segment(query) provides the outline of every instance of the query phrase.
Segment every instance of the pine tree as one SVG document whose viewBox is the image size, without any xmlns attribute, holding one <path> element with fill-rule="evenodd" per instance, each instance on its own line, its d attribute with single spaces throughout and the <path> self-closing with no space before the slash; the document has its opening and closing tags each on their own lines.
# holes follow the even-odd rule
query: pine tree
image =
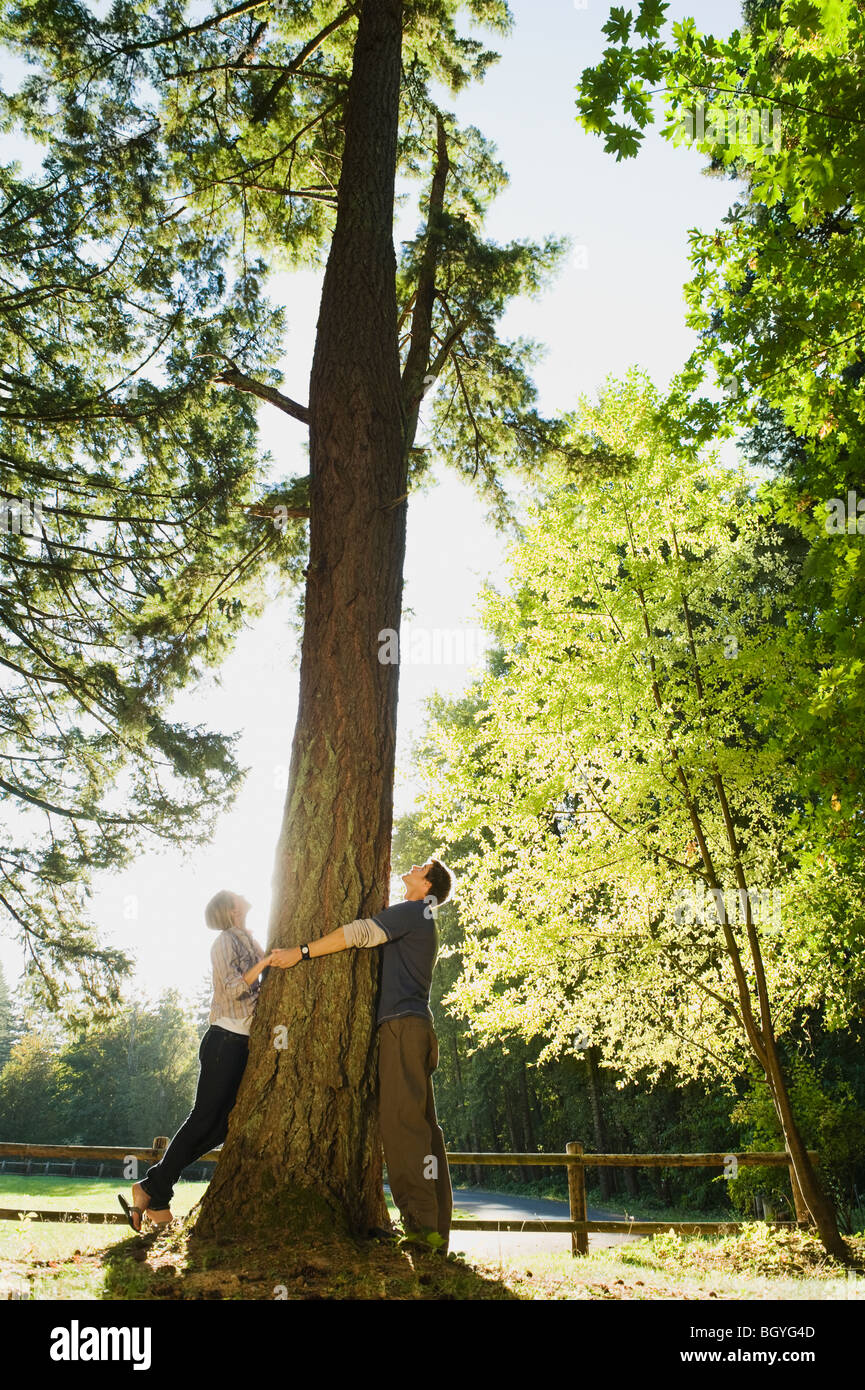
<svg viewBox="0 0 865 1390">
<path fill-rule="evenodd" d="M 106 157 L 106 131 L 123 130 L 160 168 L 170 164 L 169 184 L 191 234 L 234 235 L 239 256 L 261 247 L 275 265 L 300 265 L 328 253 L 307 405 L 282 391 L 274 374 L 260 371 L 260 342 L 212 350 L 213 379 L 230 388 L 231 410 L 244 393 L 268 402 L 309 429 L 310 480 L 296 479 L 287 496 L 265 498 L 262 521 L 280 504 L 288 516 L 308 509 L 310 526 L 298 721 L 276 867 L 271 943 L 298 943 L 383 906 L 388 884 L 398 667 L 380 656 L 386 635 L 399 631 L 407 497 L 437 451 L 483 490 L 497 516 L 506 515 L 506 468 L 532 468 L 559 442 L 557 430 L 537 414 L 530 376 L 533 345 L 502 340 L 497 325 L 511 297 L 538 289 L 561 251 L 558 243 L 498 245 L 481 237 L 484 210 L 506 179 L 488 144 L 435 102 L 435 86 L 454 93 L 495 59 L 477 38 L 459 36 L 457 0 L 363 0 L 357 5 L 246 3 L 187 25 L 178 6 L 155 7 L 140 15 L 119 4 L 101 21 L 74 4 L 48 16 L 40 3 L 18 5 L 2 35 L 38 61 L 43 75 L 22 99 L 33 120 L 67 129 L 79 121 L 84 91 L 101 124 L 86 132 L 79 154 L 95 166 Z M 301 1231 L 323 1225 L 361 1231 L 380 1223 L 384 1213 L 375 1103 L 375 955 L 359 952 L 267 981 L 253 1030 L 250 1059 L 226 1145 L 199 1220 L 200 1231 Z M 422 179 L 419 232 L 395 258 L 392 229 L 398 176 L 403 186 Z M 470 0 L 471 17 L 504 32 L 511 18 L 502 0 Z M 274 1051 L 274 1028 L 288 1027 L 289 1047 Z M 422 406 L 429 419 L 427 443 L 417 444 Z M 122 188 L 128 171 L 112 156 L 111 169 Z"/>
<path fill-rule="evenodd" d="M 245 513 L 264 491 L 252 403 L 212 386 L 213 353 L 230 354 L 251 339 L 250 361 L 267 364 L 280 320 L 261 297 L 262 262 L 249 260 L 232 275 L 227 265 L 230 237 L 191 227 L 166 183 L 167 156 L 129 126 L 121 95 L 39 116 L 50 95 L 43 73 L 0 99 L 0 120 L 44 159 L 39 172 L 26 177 L 11 163 L 0 168 L 0 488 L 0 665 L 5 676 L 0 698 L 0 799 L 2 803 L 0 911 L 26 945 L 28 982 L 39 999 L 53 1008 L 73 1006 L 68 983 L 84 991 L 90 1009 L 111 1006 L 129 962 L 120 951 L 97 944 L 86 906 L 93 873 L 122 867 L 149 840 L 190 847 L 206 836 L 240 784 L 231 740 L 168 718 L 166 710 L 172 695 L 223 656 L 242 622 L 260 601 L 262 565 L 286 538 Z"/>
</svg>

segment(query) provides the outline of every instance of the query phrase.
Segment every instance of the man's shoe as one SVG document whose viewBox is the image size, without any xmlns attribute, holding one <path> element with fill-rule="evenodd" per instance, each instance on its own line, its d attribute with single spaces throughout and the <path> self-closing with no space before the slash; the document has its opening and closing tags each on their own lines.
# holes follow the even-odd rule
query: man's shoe
<svg viewBox="0 0 865 1390">
<path fill-rule="evenodd" d="M 374 1240 L 389 1243 L 395 1243 L 398 1238 L 398 1232 L 392 1227 L 373 1227 L 368 1232 L 368 1238 Z"/>
<path fill-rule="evenodd" d="M 422 1229 L 418 1230 L 407 1230 L 399 1243 L 399 1248 L 417 1252 L 434 1253 L 446 1252 L 447 1243 L 437 1230 L 431 1229 Z"/>
</svg>

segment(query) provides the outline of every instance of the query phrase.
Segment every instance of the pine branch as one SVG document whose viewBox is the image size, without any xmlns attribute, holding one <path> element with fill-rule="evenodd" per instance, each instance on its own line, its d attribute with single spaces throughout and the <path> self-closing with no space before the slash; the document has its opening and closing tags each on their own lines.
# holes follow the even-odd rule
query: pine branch
<svg viewBox="0 0 865 1390">
<path fill-rule="evenodd" d="M 445 126 L 441 114 L 436 115 L 436 153 L 429 198 L 427 221 L 427 235 L 419 269 L 411 319 L 410 344 L 402 376 L 402 393 L 405 418 L 405 448 L 410 451 L 415 439 L 421 404 L 427 385 L 433 327 L 433 308 L 436 296 L 436 276 L 443 243 L 443 213 L 445 189 L 450 166 Z"/>
<path fill-rule="evenodd" d="M 213 28 L 226 21 L 238 18 L 266 4 L 270 0 L 243 0 L 243 2 L 222 13 L 210 17 L 194 25 L 168 33 L 151 40 L 141 41 L 120 46 L 114 51 L 119 54 L 129 55 L 148 50 L 167 44 L 184 41 L 198 34 Z"/>
<path fill-rule="evenodd" d="M 255 380 L 232 365 L 226 368 L 213 380 L 215 384 L 230 385 L 243 392 L 253 395 L 274 405 L 285 413 L 308 425 L 309 421 L 309 411 L 307 407 L 286 396 L 275 388 Z"/>
<path fill-rule="evenodd" d="M 90 815 L 78 809 L 71 810 L 47 801 L 39 797 L 23 788 L 10 784 L 0 777 L 0 788 L 15 798 L 21 799 L 48 812 L 55 813 L 73 820 L 80 819 L 97 823 L 132 825 L 137 823 L 131 818 L 103 815 Z"/>
<path fill-rule="evenodd" d="M 330 35 L 350 18 L 357 13 L 357 3 L 348 6 L 316 36 L 310 41 L 286 67 L 270 88 L 255 104 L 250 119 L 252 124 L 266 124 L 280 93 L 290 78 Z"/>
</svg>

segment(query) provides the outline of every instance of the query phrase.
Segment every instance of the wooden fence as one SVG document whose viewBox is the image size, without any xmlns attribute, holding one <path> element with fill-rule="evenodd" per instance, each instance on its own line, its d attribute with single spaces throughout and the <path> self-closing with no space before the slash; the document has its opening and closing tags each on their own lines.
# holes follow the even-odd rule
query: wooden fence
<svg viewBox="0 0 865 1390">
<path fill-rule="evenodd" d="M 778 1228 L 807 1227 L 809 1219 L 788 1154 L 779 1152 L 662 1154 L 585 1154 L 582 1143 L 568 1143 L 564 1153 L 447 1153 L 448 1165 L 527 1166 L 564 1166 L 567 1170 L 569 1199 L 569 1220 L 526 1220 L 521 1218 L 494 1220 L 460 1218 L 452 1223 L 453 1230 L 571 1233 L 571 1255 L 587 1255 L 589 1233 L 646 1234 L 672 1230 L 685 1234 L 734 1233 L 742 1228 L 743 1222 L 588 1220 L 584 1170 L 588 1167 L 689 1167 L 696 1166 L 717 1167 L 728 1170 L 732 1162 L 739 1166 L 788 1166 L 797 1221 L 768 1223 Z M 150 1148 L 107 1146 L 66 1146 L 0 1143 L 0 1158 L 22 1161 L 93 1161 L 123 1163 L 132 1158 L 151 1164 L 157 1162 L 169 1142 L 166 1136 L 158 1136 Z M 45 1222 L 80 1221 L 117 1224 L 127 1222 L 124 1214 L 42 1210 L 27 1212 L 28 1217 Z M 21 1220 L 22 1211 L 0 1208 L 0 1220 Z M 217 1162 L 221 1151 L 214 1149 L 196 1162 Z M 812 1162 L 819 1162 L 817 1152 L 808 1151 Z"/>
</svg>

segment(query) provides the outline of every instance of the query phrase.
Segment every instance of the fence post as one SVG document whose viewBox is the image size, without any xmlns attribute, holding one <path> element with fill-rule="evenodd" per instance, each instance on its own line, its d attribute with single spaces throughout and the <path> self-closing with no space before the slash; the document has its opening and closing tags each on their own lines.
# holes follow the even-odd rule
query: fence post
<svg viewBox="0 0 865 1390">
<path fill-rule="evenodd" d="M 587 1214 L 584 1164 L 580 1163 L 567 1164 L 570 1216 L 570 1220 L 574 1222 L 587 1220 Z M 588 1254 L 588 1231 L 571 1232 L 572 1257 Z M 568 1154 L 582 1155 L 583 1151 L 583 1144 L 569 1141 L 565 1147 Z"/>
<path fill-rule="evenodd" d="M 789 1165 L 789 1172 L 796 1215 L 797 1222 L 809 1225 L 811 1220 L 809 1211 L 805 1203 L 792 1162 Z"/>
</svg>

